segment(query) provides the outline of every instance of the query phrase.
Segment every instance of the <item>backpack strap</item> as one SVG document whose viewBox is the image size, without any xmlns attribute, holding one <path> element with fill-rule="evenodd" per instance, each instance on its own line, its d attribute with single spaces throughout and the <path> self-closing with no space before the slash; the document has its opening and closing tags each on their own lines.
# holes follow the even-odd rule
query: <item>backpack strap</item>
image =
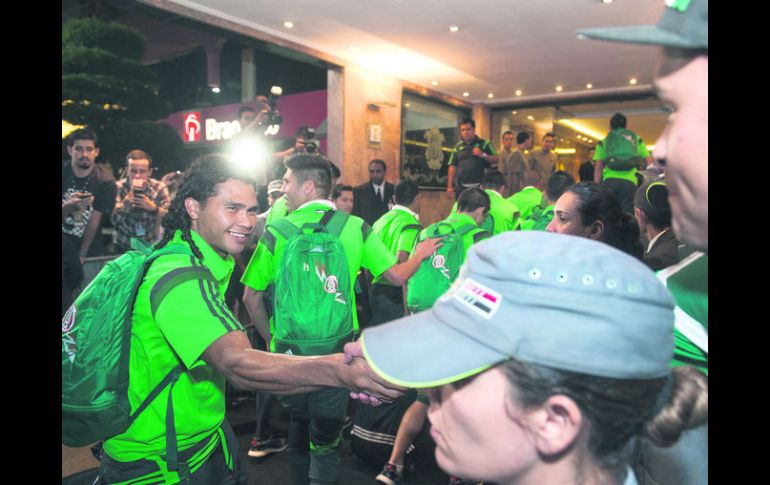
<svg viewBox="0 0 770 485">
<path fill-rule="evenodd" d="M 339 237 L 349 217 L 349 215 L 343 211 L 329 210 L 318 223 L 326 228 L 329 233 Z"/>
<path fill-rule="evenodd" d="M 208 269 L 204 267 L 183 267 L 171 271 L 159 279 L 153 287 L 150 294 L 151 308 L 151 313 L 154 318 L 158 307 L 167 294 L 174 288 L 182 283 L 191 280 L 207 280 L 213 283 L 217 283 L 215 279 Z"/>
<path fill-rule="evenodd" d="M 289 221 L 284 218 L 282 218 L 273 222 L 266 227 L 266 233 L 268 228 L 275 230 L 278 234 L 286 240 L 300 231 L 298 227 Z"/>
<path fill-rule="evenodd" d="M 407 224 L 409 225 L 405 225 L 402 229 L 402 233 L 404 231 L 411 230 L 415 230 L 419 231 L 423 229 L 423 226 L 419 224 Z"/>
</svg>

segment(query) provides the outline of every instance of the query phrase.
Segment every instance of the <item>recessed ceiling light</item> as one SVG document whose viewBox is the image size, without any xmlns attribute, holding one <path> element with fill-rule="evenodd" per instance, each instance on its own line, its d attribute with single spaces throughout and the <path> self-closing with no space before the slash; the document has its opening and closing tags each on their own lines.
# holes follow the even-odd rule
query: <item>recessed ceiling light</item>
<svg viewBox="0 0 770 485">
<path fill-rule="evenodd" d="M 561 92 L 563 89 L 564 88 L 560 85 L 557 85 L 555 89 L 557 92 Z"/>
<path fill-rule="evenodd" d="M 590 83 L 588 83 L 587 85 L 586 83 L 586 88 L 588 89 L 592 89 L 593 87 L 594 86 Z"/>
<path fill-rule="evenodd" d="M 534 121 L 534 117 L 530 115 L 526 118 L 529 119 L 527 120 Z"/>
<path fill-rule="evenodd" d="M 294 27 L 294 26 L 293 22 L 287 21 L 283 23 L 284 27 L 285 27 L 290 29 Z"/>
<path fill-rule="evenodd" d="M 593 140 L 590 139 L 586 140 L 590 143 L 593 143 Z"/>
<path fill-rule="evenodd" d="M 629 81 L 630 84 L 632 85 L 636 85 L 637 83 L 637 79 L 635 78 L 631 78 Z"/>
<path fill-rule="evenodd" d="M 518 112 L 514 110 L 513 112 L 512 110 L 512 114 L 516 115 L 517 113 Z"/>
<path fill-rule="evenodd" d="M 220 91 L 221 91 L 219 87 L 212 87 L 212 92 L 216 93 L 220 93 Z"/>
<path fill-rule="evenodd" d="M 614 0 L 603 0 L 601 1 L 605 4 L 608 4 L 613 3 Z"/>
<path fill-rule="evenodd" d="M 459 26 L 455 25 L 453 25 L 449 27 L 450 32 L 452 32 L 454 33 L 459 31 L 460 30 Z"/>
<path fill-rule="evenodd" d="M 522 95 L 522 91 L 520 90 L 516 90 L 515 94 L 516 96 L 520 96 Z"/>
<path fill-rule="evenodd" d="M 464 92 L 463 91 L 462 96 L 467 97 L 471 94 L 468 92 Z"/>
<path fill-rule="evenodd" d="M 488 93 L 488 98 L 490 98 L 490 99 L 494 97 L 494 94 L 492 93 Z"/>
<path fill-rule="evenodd" d="M 409 106 L 410 108 L 410 104 L 409 103 L 405 103 L 405 105 L 404 106 L 408 108 Z"/>
<path fill-rule="evenodd" d="M 435 80 L 431 81 L 431 84 L 434 86 L 438 86 L 439 84 L 439 82 Z"/>
</svg>

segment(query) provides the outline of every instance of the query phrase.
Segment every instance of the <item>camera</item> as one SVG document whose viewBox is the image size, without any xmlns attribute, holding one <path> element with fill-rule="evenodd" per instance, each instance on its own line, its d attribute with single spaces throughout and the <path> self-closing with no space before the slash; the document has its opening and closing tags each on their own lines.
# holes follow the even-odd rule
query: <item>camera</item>
<svg viewBox="0 0 770 485">
<path fill-rule="evenodd" d="M 266 105 L 262 112 L 258 114 L 256 126 L 261 127 L 265 127 L 264 133 L 267 135 L 273 135 L 277 134 L 283 119 L 282 117 L 277 109 L 277 102 L 282 94 L 282 88 L 279 86 L 272 86 L 268 97 L 258 95 L 257 100 Z"/>
<path fill-rule="evenodd" d="M 315 138 L 315 129 L 308 126 L 304 126 L 300 131 L 297 138 L 302 138 L 303 142 L 302 143 L 304 152 L 310 154 L 317 152 L 319 149 L 318 141 Z"/>
</svg>

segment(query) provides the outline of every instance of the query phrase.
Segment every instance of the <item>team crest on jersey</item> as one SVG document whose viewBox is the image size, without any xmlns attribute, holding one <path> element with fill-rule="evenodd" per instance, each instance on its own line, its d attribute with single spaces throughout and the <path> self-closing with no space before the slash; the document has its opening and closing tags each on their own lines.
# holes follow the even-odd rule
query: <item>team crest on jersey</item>
<svg viewBox="0 0 770 485">
<path fill-rule="evenodd" d="M 338 286 L 338 282 L 337 277 L 333 275 L 328 275 L 324 283 L 324 290 L 328 293 L 333 294 L 337 293 Z"/>
<path fill-rule="evenodd" d="M 76 308 L 74 303 L 67 311 L 62 319 L 62 333 L 66 333 L 70 331 L 74 325 L 75 321 L 76 312 Z"/>
</svg>

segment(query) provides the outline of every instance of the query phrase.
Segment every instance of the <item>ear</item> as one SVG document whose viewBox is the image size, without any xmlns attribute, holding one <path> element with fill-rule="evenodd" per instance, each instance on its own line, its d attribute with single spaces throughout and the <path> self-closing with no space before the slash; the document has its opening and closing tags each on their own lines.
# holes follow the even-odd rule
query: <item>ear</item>
<svg viewBox="0 0 770 485">
<path fill-rule="evenodd" d="M 314 193 L 315 193 L 315 184 L 313 180 L 309 179 L 302 183 L 302 189 L 304 194 L 306 195 L 310 195 Z"/>
<path fill-rule="evenodd" d="M 604 222 L 597 220 L 590 225 L 587 229 L 587 237 L 594 240 L 600 240 L 603 234 L 604 228 Z"/>
<path fill-rule="evenodd" d="M 196 222 L 199 216 L 200 210 L 200 203 L 192 197 L 187 197 L 184 202 L 185 208 L 192 221 L 192 222 Z"/>
<path fill-rule="evenodd" d="M 634 211 L 635 217 L 641 229 L 642 228 L 646 225 L 646 216 L 644 212 L 639 208 L 635 206 Z"/>
<path fill-rule="evenodd" d="M 577 439 L 580 433 L 582 422 L 582 415 L 576 403 L 568 397 L 563 395 L 555 395 L 550 397 L 542 404 L 531 411 L 527 411 L 526 420 L 533 435 L 535 444 L 539 452 L 547 456 L 553 456 L 564 452 L 570 448 Z"/>
</svg>

